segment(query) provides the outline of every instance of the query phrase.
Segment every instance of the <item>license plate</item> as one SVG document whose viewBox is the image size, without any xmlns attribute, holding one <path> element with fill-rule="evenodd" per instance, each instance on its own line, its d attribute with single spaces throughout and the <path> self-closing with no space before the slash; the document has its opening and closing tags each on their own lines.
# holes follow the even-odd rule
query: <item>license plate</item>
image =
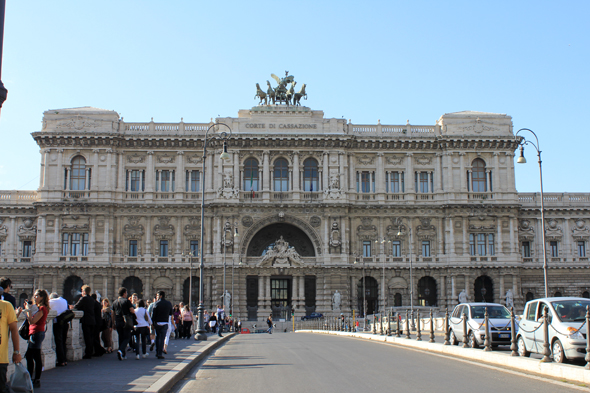
<svg viewBox="0 0 590 393">
<path fill-rule="evenodd" d="M 499 338 L 510 338 L 510 334 L 499 334 Z"/>
</svg>

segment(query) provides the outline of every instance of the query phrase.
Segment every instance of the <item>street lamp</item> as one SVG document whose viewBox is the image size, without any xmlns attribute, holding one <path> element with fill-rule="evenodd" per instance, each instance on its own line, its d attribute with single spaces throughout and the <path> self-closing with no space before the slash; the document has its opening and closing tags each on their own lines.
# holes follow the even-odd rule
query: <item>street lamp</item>
<svg viewBox="0 0 590 393">
<path fill-rule="evenodd" d="M 232 254 L 232 280 L 231 289 L 232 287 L 231 295 L 230 314 L 233 318 L 233 311 L 234 291 L 234 258 Z M 234 238 L 237 238 L 238 234 L 237 221 L 234 228 L 235 230 L 234 234 Z M 236 239 L 235 241 L 234 239 L 234 247 L 235 245 Z"/>
<path fill-rule="evenodd" d="M 516 136 L 518 138 L 520 131 L 528 131 L 535 137 L 536 143 L 527 139 L 522 136 L 518 142 L 520 146 L 520 155 L 516 163 L 522 164 L 526 164 L 526 159 L 524 156 L 524 145 L 532 145 L 537 152 L 538 158 L 540 181 L 541 212 L 542 228 L 543 257 L 544 286 L 545 297 L 548 297 L 548 287 L 547 264 L 546 242 L 545 237 L 545 215 L 543 189 L 542 166 L 541 155 L 541 151 L 539 147 L 539 141 L 536 134 L 531 130 L 527 128 L 523 128 L 517 131 Z"/>
<path fill-rule="evenodd" d="M 411 315 L 411 329 L 414 330 L 416 329 L 414 321 L 413 295 L 413 273 L 412 250 L 412 227 L 408 228 L 409 238 L 409 246 L 408 250 L 409 254 L 410 272 L 410 299 L 411 311 L 410 309 Z M 402 227 L 400 224 L 397 235 L 398 237 L 402 235 Z"/>
<path fill-rule="evenodd" d="M 2 57 L 4 25 L 5 16 L 5 12 L 6 0 L 0 0 L 0 109 L 7 98 L 7 90 L 4 86 L 1 80 Z"/>
<path fill-rule="evenodd" d="M 231 232 L 231 225 L 228 220 L 224 225 L 223 232 L 224 230 L 223 239 L 223 285 L 222 304 L 225 305 L 226 291 L 226 247 L 227 249 L 226 236 L 227 232 Z M 233 296 L 233 289 L 232 291 L 232 298 Z M 231 315 L 231 309 L 230 311 L 229 309 L 230 313 Z"/>
<path fill-rule="evenodd" d="M 192 263 L 193 257 L 195 257 L 193 250 L 190 250 L 186 256 L 188 256 L 189 260 L 189 299 L 188 304 L 189 308 L 192 312 Z M 183 258 L 185 256 L 184 252 L 183 254 Z"/>
<path fill-rule="evenodd" d="M 204 295 L 204 265 L 203 261 L 204 255 L 204 222 L 205 200 L 205 194 L 206 190 L 205 186 L 206 178 L 205 165 L 207 154 L 207 147 L 209 142 L 214 139 L 219 139 L 223 141 L 223 151 L 219 158 L 223 160 L 227 160 L 230 158 L 227 152 L 227 143 L 231 135 L 231 128 L 227 125 L 223 123 L 214 123 L 206 131 L 203 143 L 202 172 L 202 187 L 201 191 L 202 195 L 201 208 L 201 220 L 200 243 L 201 252 L 200 253 L 200 261 L 199 270 L 200 274 L 199 285 L 199 305 L 197 310 L 198 312 L 198 327 L 195 336 L 196 340 L 206 341 L 207 339 L 206 332 L 204 326 L 204 307 L 203 303 Z M 209 133 L 213 128 L 220 126 L 225 126 L 230 132 L 220 132 L 209 137 Z M 189 284 L 191 292 L 192 290 L 192 275 Z"/>
<path fill-rule="evenodd" d="M 386 303 L 385 305 L 386 300 L 385 293 L 385 257 L 383 257 L 383 261 L 382 268 L 383 268 L 382 275 L 382 295 L 383 311 L 381 312 L 384 312 L 386 308 Z M 375 241 L 376 244 L 380 242 L 383 246 L 386 240 L 384 236 L 380 241 L 377 238 Z M 385 254 L 385 250 L 381 250 L 383 254 Z"/>
<path fill-rule="evenodd" d="M 366 302 L 365 275 L 365 261 L 362 255 L 363 254 L 354 254 L 355 259 L 354 264 L 358 264 L 359 260 L 359 257 L 362 261 L 363 266 L 362 268 L 362 272 L 363 278 L 362 276 L 363 290 L 363 331 L 365 331 L 366 319 Z"/>
</svg>

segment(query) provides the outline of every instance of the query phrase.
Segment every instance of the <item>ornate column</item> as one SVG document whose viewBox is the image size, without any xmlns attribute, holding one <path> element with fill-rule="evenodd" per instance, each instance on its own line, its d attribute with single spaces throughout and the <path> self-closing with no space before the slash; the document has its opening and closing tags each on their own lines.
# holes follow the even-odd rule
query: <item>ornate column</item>
<svg viewBox="0 0 590 393">
<path fill-rule="evenodd" d="M 471 299 L 470 295 L 471 279 L 471 275 L 467 274 L 464 274 L 464 287 L 466 296 L 468 301 L 474 301 L 474 299 Z"/>
<path fill-rule="evenodd" d="M 456 289 L 455 282 L 455 274 L 452 274 L 451 277 L 451 294 L 452 300 L 451 305 L 455 305 L 455 303 L 457 299 Z"/>
<path fill-rule="evenodd" d="M 339 181 L 340 187 L 345 193 L 348 189 L 348 186 L 347 177 L 345 174 L 345 162 L 347 158 L 347 157 L 344 152 L 340 151 L 338 152 L 339 168 Z"/>
<path fill-rule="evenodd" d="M 299 154 L 298 152 L 294 152 L 293 157 L 293 191 L 297 192 L 300 191 L 300 169 L 299 158 Z"/>
<path fill-rule="evenodd" d="M 443 154 L 439 152 L 435 154 L 435 159 L 434 180 L 434 193 L 438 193 L 442 192 L 442 183 L 441 178 L 442 174 L 441 163 L 443 155 Z"/>
<path fill-rule="evenodd" d="M 182 253 L 182 240 L 181 236 L 182 232 L 182 217 L 178 216 L 176 220 L 176 225 L 177 223 L 175 230 L 176 237 L 175 246 L 175 253 L 177 258 L 180 258 L 180 254 Z"/>
<path fill-rule="evenodd" d="M 265 305 L 265 298 L 264 294 L 265 286 L 265 276 L 259 275 L 258 278 L 258 312 L 262 313 L 264 311 Z"/>
<path fill-rule="evenodd" d="M 155 178 L 154 180 L 155 171 L 153 157 L 154 152 L 152 151 L 147 151 L 147 156 L 146 179 L 146 185 L 145 190 L 149 193 L 153 193 L 155 190 Z"/>
<path fill-rule="evenodd" d="M 322 156 L 322 171 L 323 169 L 322 183 L 320 187 L 318 187 L 322 191 L 328 188 L 329 182 L 328 175 L 329 177 L 329 154 L 328 152 L 324 152 Z"/>
<path fill-rule="evenodd" d="M 153 231 L 152 222 L 152 217 L 147 215 L 146 220 L 146 236 L 145 249 L 143 253 L 147 258 L 150 258 L 152 253 L 152 229 Z"/>
<path fill-rule="evenodd" d="M 68 191 L 69 189 L 70 191 L 70 176 L 71 170 L 70 168 L 66 168 L 65 171 L 65 186 L 64 190 Z"/>
<path fill-rule="evenodd" d="M 515 219 L 511 217 L 507 217 L 509 218 L 510 232 L 509 252 L 511 254 L 515 252 L 514 249 L 514 238 L 515 240 L 514 233 L 514 221 Z M 518 242 L 518 240 L 516 237 L 516 241 Z"/>
<path fill-rule="evenodd" d="M 89 239 L 89 248 L 88 252 L 89 256 L 95 256 L 96 254 L 95 245 L 96 247 L 96 219 L 95 215 L 90 217 Z"/>
<path fill-rule="evenodd" d="M 301 308 L 302 308 L 304 313 L 305 313 L 305 275 L 303 275 L 299 277 L 299 297 Z"/>
<path fill-rule="evenodd" d="M 462 242 L 462 255 L 469 254 L 469 246 L 467 232 L 468 220 L 465 216 L 462 219 L 462 231 L 463 235 Z"/>
<path fill-rule="evenodd" d="M 119 155 L 118 175 L 117 187 L 117 191 L 121 192 L 125 191 L 126 182 L 125 157 L 125 153 L 121 151 L 118 155 Z"/>
<path fill-rule="evenodd" d="M 43 214 L 38 217 L 38 234 L 36 243 L 36 252 L 44 257 L 46 252 L 46 244 L 47 238 L 46 240 L 47 235 L 46 230 L 46 218 Z"/>
<path fill-rule="evenodd" d="M 381 194 L 385 192 L 384 185 L 385 187 L 384 170 L 384 166 L 383 159 L 384 153 L 382 152 L 378 152 L 377 154 L 376 177 L 376 192 L 377 194 Z"/>
<path fill-rule="evenodd" d="M 503 299 L 505 292 L 505 284 L 504 280 L 505 276 L 504 274 L 500 274 L 499 277 L 499 288 L 499 298 L 498 302 L 501 303 L 505 303 L 501 301 Z"/>
<path fill-rule="evenodd" d="M 177 162 L 175 178 L 175 189 L 174 187 L 175 198 L 182 200 L 183 198 L 183 194 L 186 188 L 186 176 L 184 168 L 184 151 L 177 151 Z"/>
<path fill-rule="evenodd" d="M 441 283 L 440 295 L 442 302 L 442 306 L 444 307 L 448 307 L 447 298 L 446 280 L 446 276 L 441 273 L 440 275 L 439 273 L 439 280 Z"/>
<path fill-rule="evenodd" d="M 105 190 L 107 191 L 111 191 L 113 190 L 112 181 L 112 160 L 113 150 L 109 148 L 110 149 L 106 149 L 107 157 L 106 178 L 106 185 Z"/>
<path fill-rule="evenodd" d="M 207 187 L 206 191 L 209 193 L 214 191 L 215 183 L 214 184 L 215 178 L 215 167 L 214 156 L 216 156 L 216 152 L 215 149 L 210 149 L 209 153 L 207 157 L 208 162 L 207 164 L 206 173 L 205 173 L 209 178 L 206 183 Z"/>
<path fill-rule="evenodd" d="M 59 190 L 65 189 L 63 186 L 64 174 L 63 157 L 64 149 L 60 148 L 55 150 L 58 152 L 57 163 L 57 181 L 54 189 Z"/>
<path fill-rule="evenodd" d="M 103 297 L 108 298 L 109 295 L 108 290 L 108 276 L 107 274 L 103 274 L 102 279 L 103 277 Z M 145 294 L 145 291 L 144 292 Z M 147 297 L 146 298 L 147 300 Z"/>
<path fill-rule="evenodd" d="M 182 284 L 181 276 L 182 272 L 177 270 L 175 273 L 175 302 L 178 303 L 182 301 L 183 301 L 183 294 L 181 294 L 181 289 L 183 282 Z M 193 283 L 194 286 L 197 283 Z"/>
<path fill-rule="evenodd" d="M 461 189 L 459 190 L 455 190 L 455 192 L 459 192 L 464 193 L 462 192 L 467 192 L 467 186 L 466 181 L 467 181 L 466 177 L 465 166 L 465 153 L 463 152 L 459 152 L 460 160 L 460 183 Z"/>
<path fill-rule="evenodd" d="M 270 190 L 269 185 L 270 176 L 269 155 L 269 151 L 265 150 L 264 152 L 263 150 L 263 182 L 262 187 L 263 185 L 262 191 L 268 191 Z"/>
<path fill-rule="evenodd" d="M 349 173 L 349 187 L 348 191 L 351 192 L 356 192 L 356 178 L 355 159 L 354 161 L 355 156 L 354 153 L 348 153 L 349 163 L 348 167 Z"/>
<path fill-rule="evenodd" d="M 413 153 L 406 153 L 406 163 L 405 186 L 405 192 L 411 194 L 415 194 L 416 191 L 415 186 L 415 177 L 413 165 Z M 411 200 L 415 197 L 411 196 Z"/>
<path fill-rule="evenodd" d="M 271 300 L 271 279 L 270 275 L 266 276 L 265 277 L 265 302 L 270 313 L 271 311 L 272 313 Z"/>
<path fill-rule="evenodd" d="M 42 189 L 46 189 L 47 187 L 47 174 L 49 163 L 49 154 L 51 150 L 52 149 L 43 149 L 42 152 L 42 158 L 40 172 L 40 188 Z"/>
<path fill-rule="evenodd" d="M 233 155 L 233 182 L 234 188 L 239 190 L 240 188 L 240 177 L 241 179 L 239 167 L 240 168 L 239 156 L 239 152 L 235 151 L 234 151 L 232 155 Z"/>
<path fill-rule="evenodd" d="M 59 256 L 61 252 L 60 241 L 60 218 L 59 216 L 55 216 L 54 227 L 53 248 L 53 252 L 51 253 L 55 256 Z"/>
<path fill-rule="evenodd" d="M 109 230 L 110 219 L 109 216 L 104 216 L 104 253 L 107 257 L 107 259 L 110 259 L 109 250 L 110 235 Z"/>
</svg>

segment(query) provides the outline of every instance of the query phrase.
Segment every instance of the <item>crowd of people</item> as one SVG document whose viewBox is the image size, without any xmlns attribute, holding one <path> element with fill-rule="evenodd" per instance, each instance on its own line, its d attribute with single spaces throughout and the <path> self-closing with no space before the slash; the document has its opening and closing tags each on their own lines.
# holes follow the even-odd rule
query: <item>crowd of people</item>
<svg viewBox="0 0 590 393">
<path fill-rule="evenodd" d="M 139 298 L 138 293 L 128 294 L 127 289 L 122 286 L 118 291 L 118 298 L 112 302 L 107 298 L 102 298 L 87 285 L 81 286 L 81 296 L 75 304 L 69 306 L 67 300 L 55 293 L 48 294 L 44 289 L 38 289 L 31 300 L 26 299 L 22 307 L 17 307 L 15 298 L 10 293 L 13 284 L 9 278 L 1 277 L 0 285 L 0 393 L 5 392 L 8 361 L 9 331 L 13 345 L 12 362 L 17 363 L 22 361 L 19 344 L 19 335 L 28 337 L 28 344 L 25 356 L 28 370 L 34 387 L 40 387 L 40 379 L 43 368 L 41 347 L 45 337 L 47 317 L 50 309 L 56 310 L 57 317 L 52 320 L 56 355 L 56 367 L 67 366 L 66 340 L 70 324 L 75 316 L 73 309 L 85 312 L 80 320 L 85 349 L 83 360 L 114 352 L 113 330 L 118 331 L 119 345 L 116 353 L 119 361 L 127 359 L 127 352 L 135 353 L 136 359 L 147 358 L 154 349 L 156 358 L 165 360 L 170 339 L 190 339 L 194 334 L 197 318 L 188 306 L 182 303 L 173 306 L 166 298 L 165 291 L 158 291 L 155 298 L 147 301 Z M 241 331 L 241 322 L 233 319 L 218 305 L 215 311 L 204 313 L 204 325 L 206 332 L 217 334 L 221 337 L 224 331 Z M 24 313 L 27 326 L 17 327 L 17 318 Z"/>
</svg>

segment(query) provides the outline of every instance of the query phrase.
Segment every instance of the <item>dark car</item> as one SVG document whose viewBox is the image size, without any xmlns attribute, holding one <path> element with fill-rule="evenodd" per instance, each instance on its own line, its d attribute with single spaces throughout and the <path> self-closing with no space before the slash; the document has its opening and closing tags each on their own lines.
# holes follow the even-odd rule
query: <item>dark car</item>
<svg viewBox="0 0 590 393">
<path fill-rule="evenodd" d="M 301 319 L 302 321 L 314 319 L 321 318 L 324 316 L 320 313 L 313 312 L 309 315 L 301 317 Z"/>
</svg>

